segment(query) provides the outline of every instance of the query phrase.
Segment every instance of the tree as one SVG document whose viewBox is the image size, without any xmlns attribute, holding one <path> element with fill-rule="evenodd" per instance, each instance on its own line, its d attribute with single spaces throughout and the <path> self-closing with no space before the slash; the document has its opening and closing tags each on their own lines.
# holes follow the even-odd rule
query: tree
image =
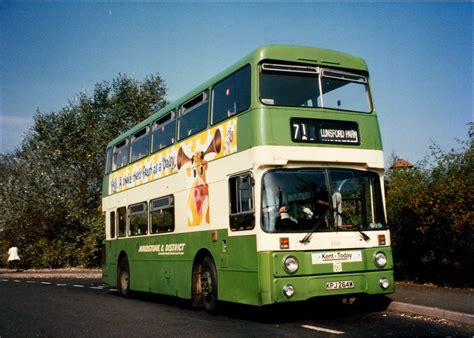
<svg viewBox="0 0 474 338">
<path fill-rule="evenodd" d="M 120 134 L 165 106 L 166 87 L 159 74 L 149 76 L 141 82 L 121 74 L 110 82 L 104 81 L 96 84 L 92 98 L 83 92 L 58 112 L 36 112 L 33 125 L 18 150 L 0 157 L 0 178 L 3 183 L 0 187 L 0 237 L 2 249 L 13 243 L 21 249 L 23 266 L 48 267 L 74 266 L 78 265 L 97 266 L 100 262 L 100 247 L 103 236 L 103 218 L 100 208 L 100 201 L 105 160 L 105 150 L 107 143 Z"/>
<path fill-rule="evenodd" d="M 430 156 L 411 170 L 390 170 L 387 175 L 389 186 L 387 194 L 387 205 L 388 219 L 391 226 L 396 272 L 399 277 L 450 285 L 473 286 L 473 266 L 474 248 L 473 244 L 474 202 L 474 155 L 472 125 L 470 126 L 470 142 L 463 142 L 460 149 L 444 152 L 437 146 L 432 146 Z"/>
</svg>

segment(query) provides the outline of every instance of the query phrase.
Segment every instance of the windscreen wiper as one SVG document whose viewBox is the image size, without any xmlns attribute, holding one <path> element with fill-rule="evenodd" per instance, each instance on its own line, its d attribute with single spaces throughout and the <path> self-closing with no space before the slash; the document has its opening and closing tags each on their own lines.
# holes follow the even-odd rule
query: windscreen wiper
<svg viewBox="0 0 474 338">
<path fill-rule="evenodd" d="M 366 241 L 370 240 L 370 237 L 362 231 L 360 227 L 359 226 L 358 231 L 362 238 Z"/>
<path fill-rule="evenodd" d="M 299 241 L 300 243 L 305 244 L 310 242 L 310 239 L 312 235 L 319 227 L 325 219 L 328 214 L 332 209 L 333 208 L 328 207 L 328 208 L 324 214 L 321 217 L 316 224 L 312 227 L 311 231 L 306 234 L 304 238 Z"/>
<path fill-rule="evenodd" d="M 360 226 L 358 226 L 357 229 L 361 237 L 366 241 L 370 240 L 370 237 L 362 231 L 362 227 Z M 340 215 L 343 220 L 345 219 L 345 220 L 349 221 L 350 224 L 354 224 L 354 223 L 348 216 L 344 215 L 343 214 L 336 211 L 335 212 L 339 215 Z"/>
</svg>

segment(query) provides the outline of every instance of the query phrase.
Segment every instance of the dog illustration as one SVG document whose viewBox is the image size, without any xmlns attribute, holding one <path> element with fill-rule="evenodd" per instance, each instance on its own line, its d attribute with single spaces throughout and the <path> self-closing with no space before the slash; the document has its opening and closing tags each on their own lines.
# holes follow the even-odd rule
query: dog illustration
<svg viewBox="0 0 474 338">
<path fill-rule="evenodd" d="M 191 167 L 187 168 L 186 171 L 188 177 L 194 180 L 188 199 L 188 226 L 208 225 L 210 223 L 209 206 L 209 192 L 206 177 L 206 173 L 208 166 L 208 161 L 205 160 L 206 155 L 212 153 L 220 154 L 222 138 L 220 130 L 217 129 L 211 142 L 205 152 L 201 151 L 197 151 L 190 157 L 185 153 L 182 147 L 180 147 L 177 157 L 177 166 L 179 171 L 186 163 L 191 162 Z"/>
</svg>

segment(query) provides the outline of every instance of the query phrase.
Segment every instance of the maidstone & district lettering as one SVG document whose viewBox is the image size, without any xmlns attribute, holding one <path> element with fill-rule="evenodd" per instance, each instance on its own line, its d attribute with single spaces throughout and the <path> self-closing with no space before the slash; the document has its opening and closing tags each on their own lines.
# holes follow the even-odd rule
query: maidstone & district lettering
<svg viewBox="0 0 474 338">
<path fill-rule="evenodd" d="M 183 255 L 186 243 L 170 243 L 172 244 L 168 244 L 146 245 L 140 245 L 138 249 L 139 254 L 140 253 L 146 253 L 155 252 L 159 254 L 157 255 Z"/>
</svg>

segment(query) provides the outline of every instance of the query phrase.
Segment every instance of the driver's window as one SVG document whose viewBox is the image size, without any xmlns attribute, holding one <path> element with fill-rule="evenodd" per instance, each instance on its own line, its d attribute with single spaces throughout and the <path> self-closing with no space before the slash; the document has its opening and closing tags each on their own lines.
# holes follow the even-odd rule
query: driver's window
<svg viewBox="0 0 474 338">
<path fill-rule="evenodd" d="M 246 230 L 250 230 L 254 228 L 255 224 L 254 202 L 253 191 L 253 179 L 250 173 L 246 173 L 241 175 L 230 178 L 229 183 L 230 213 L 229 221 L 231 230 L 233 231 Z"/>
</svg>

